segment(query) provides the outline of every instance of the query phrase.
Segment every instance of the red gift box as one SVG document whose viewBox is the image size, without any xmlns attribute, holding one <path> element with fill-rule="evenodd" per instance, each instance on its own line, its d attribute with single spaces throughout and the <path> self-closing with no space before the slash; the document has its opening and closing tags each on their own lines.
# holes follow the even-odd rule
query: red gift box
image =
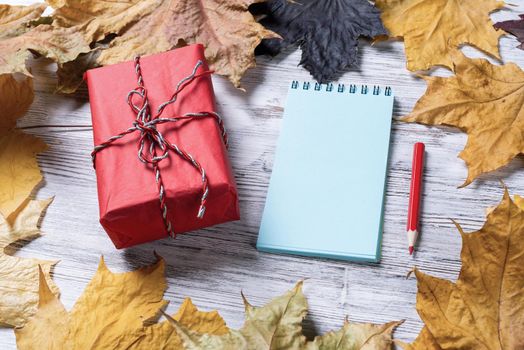
<svg viewBox="0 0 524 350">
<path fill-rule="evenodd" d="M 219 122 L 215 117 L 215 103 L 213 89 L 202 45 L 192 45 L 164 53 L 143 57 L 138 60 L 89 70 L 85 76 L 89 91 L 96 158 L 93 159 L 96 171 L 100 214 L 100 222 L 118 249 L 166 237 L 171 224 L 171 234 L 185 232 L 225 222 L 239 219 L 237 192 Z M 148 103 L 149 119 L 141 119 L 145 89 Z M 165 102 L 172 99 L 177 87 L 181 88 L 174 101 L 164 107 L 160 116 L 156 111 Z M 147 120 L 169 119 L 166 123 L 151 124 Z M 138 150 L 143 139 L 142 157 L 145 162 L 140 161 Z M 162 149 L 161 140 L 169 147 Z M 144 79 L 139 83 L 137 73 Z M 193 73 L 197 75 L 182 82 Z M 166 152 L 166 159 L 158 159 Z M 166 209 L 164 219 L 162 201 Z M 149 163 L 156 157 L 156 164 Z M 204 214 L 201 219 L 197 214 Z M 207 189 L 206 197 L 203 193 Z"/>
</svg>

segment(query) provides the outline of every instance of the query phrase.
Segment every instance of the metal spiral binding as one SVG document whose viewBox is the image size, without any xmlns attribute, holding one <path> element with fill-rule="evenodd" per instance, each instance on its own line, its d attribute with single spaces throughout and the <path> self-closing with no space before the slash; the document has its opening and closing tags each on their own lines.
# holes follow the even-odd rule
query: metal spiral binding
<svg viewBox="0 0 524 350">
<path fill-rule="evenodd" d="M 360 94 L 368 94 L 369 89 L 368 85 L 363 85 L 349 84 L 348 89 L 348 93 L 355 94 L 360 90 Z M 383 88 L 377 85 L 373 85 L 372 95 L 379 96 L 382 92 L 386 96 L 392 96 L 392 88 L 388 86 Z M 316 91 L 322 91 L 325 84 L 325 91 L 329 92 L 333 91 L 334 87 L 333 83 L 323 84 L 315 82 L 313 89 Z M 346 90 L 346 85 L 338 83 L 336 91 L 339 93 L 344 93 Z M 302 82 L 302 90 L 309 90 L 311 86 L 311 82 Z M 291 89 L 299 89 L 300 85 L 299 81 L 294 80 L 291 84 Z"/>
</svg>

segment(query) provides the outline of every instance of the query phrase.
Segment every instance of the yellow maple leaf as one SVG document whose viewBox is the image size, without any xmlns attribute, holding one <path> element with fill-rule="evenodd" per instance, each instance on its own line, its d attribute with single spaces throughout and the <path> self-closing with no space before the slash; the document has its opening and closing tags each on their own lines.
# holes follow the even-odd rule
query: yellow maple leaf
<svg viewBox="0 0 524 350">
<path fill-rule="evenodd" d="M 10 66 L 6 57 L 7 48 L 6 44 L 12 39 L 23 34 L 28 31 L 28 22 L 38 19 L 46 6 L 43 4 L 36 4 L 31 6 L 18 6 L 0 5 L 0 26 L 2 30 L 0 34 L 0 107 L 0 133 L 4 133 L 16 126 L 16 120 L 26 113 L 34 98 L 33 83 L 31 78 L 10 74 L 16 72 L 22 72 L 30 75 L 25 66 L 25 57 L 22 61 Z M 29 52 L 22 53 L 29 55 Z"/>
<path fill-rule="evenodd" d="M 24 327 L 15 330 L 17 345 L 20 350 L 35 349 L 59 350 L 66 349 L 178 349 L 182 347 L 180 339 L 168 321 L 156 323 L 161 312 L 168 303 L 162 297 L 167 286 L 164 274 L 165 267 L 163 258 L 153 265 L 129 273 L 113 274 L 107 268 L 102 258 L 98 270 L 70 312 L 67 311 L 55 295 L 49 289 L 47 280 L 40 273 L 40 285 L 39 289 L 40 301 L 37 312 Z M 216 334 L 225 334 L 229 331 L 224 321 L 217 312 L 202 312 L 197 309 L 188 297 L 183 303 L 174 318 L 189 328 L 202 332 Z"/>
<path fill-rule="evenodd" d="M 37 20 L 48 5 L 42 4 L 35 4 L 30 6 L 20 6 L 0 5 L 0 26 L 2 30 L 0 34 L 0 75 L 18 72 L 30 76 L 25 63 L 31 54 L 30 50 L 44 56 L 52 59 L 60 65 L 74 59 L 81 53 L 88 52 L 90 49 L 77 27 L 75 30 L 58 27 L 48 24 L 42 24 Z"/>
<path fill-rule="evenodd" d="M 59 29 L 56 37 L 43 31 L 49 31 L 50 25 L 36 27 L 41 14 L 46 9 L 46 4 L 36 4 L 29 6 L 20 6 L 0 5 L 0 73 L 0 129 L 0 214 L 7 218 L 24 203 L 32 191 L 42 178 L 36 159 L 37 154 L 44 151 L 47 147 L 43 141 L 38 138 L 15 129 L 17 120 L 26 113 L 34 98 L 33 82 L 25 63 L 30 54 L 30 50 L 38 52 L 48 57 L 55 57 L 61 50 L 67 52 L 70 48 L 61 37 Z"/>
<path fill-rule="evenodd" d="M 103 39 L 109 34 L 117 35 L 109 44 L 98 47 L 89 55 L 65 66 L 67 73 L 59 72 L 59 76 L 66 76 L 59 90 L 70 93 L 78 87 L 83 71 L 89 67 L 112 64 L 132 59 L 136 56 L 163 52 L 186 44 L 201 43 L 205 45 L 205 56 L 211 68 L 219 74 L 227 76 L 236 87 L 240 86 L 240 79 L 247 69 L 255 65 L 254 50 L 261 40 L 278 36 L 255 21 L 248 9 L 248 5 L 264 0 L 162 0 L 137 0 L 116 3 L 97 0 L 80 1 L 72 0 L 48 0 L 48 3 L 56 9 L 54 14 L 55 24 L 69 29 L 81 27 L 87 42 L 96 42 Z M 77 76 L 76 81 L 71 81 L 70 76 Z"/>
<path fill-rule="evenodd" d="M 15 39 L 21 36 L 31 29 L 29 23 L 38 19 L 46 8 L 46 4 L 36 4 L 29 6 L 15 6 L 0 4 L 0 26 L 2 30 L 0 33 L 0 63 L 0 75 L 18 72 L 29 73 L 26 69 L 25 64 L 25 60 L 29 57 L 30 53 L 26 50 L 21 50 L 21 52 L 15 54 L 12 52 L 17 50 Z"/>
<path fill-rule="evenodd" d="M 0 109 L 0 129 L 11 129 L 15 127 L 17 119 L 24 115 L 26 113 L 34 98 L 33 83 L 32 78 L 23 76 L 24 75 L 17 76 L 10 74 L 0 75 L 0 106 L 3 106 Z"/>
<path fill-rule="evenodd" d="M 168 319 L 176 330 L 186 350 L 217 349 L 227 350 L 246 349 L 258 350 L 281 349 L 303 349 L 307 350 L 330 349 L 346 349 L 350 350 L 363 349 L 386 350 L 391 348 L 393 329 L 402 322 L 390 322 L 382 325 L 370 324 L 358 324 L 346 321 L 344 325 L 340 330 L 316 337 L 313 341 L 307 341 L 302 332 L 302 322 L 307 312 L 307 302 L 302 290 L 302 282 L 299 282 L 293 289 L 271 301 L 263 307 L 255 307 L 251 305 L 244 299 L 246 317 L 244 325 L 240 330 L 231 330 L 225 335 L 204 334 L 196 330 L 190 329 L 175 319 L 168 317 Z"/>
<path fill-rule="evenodd" d="M 119 341 L 129 332 L 135 332 L 143 327 L 144 323 L 156 321 L 160 315 L 159 310 L 165 307 L 167 303 L 163 298 L 163 294 L 167 286 L 164 275 L 164 260 L 160 259 L 155 264 L 131 272 L 115 274 L 108 270 L 102 257 L 95 275 L 89 283 L 71 311 L 67 312 L 57 297 L 50 292 L 46 280 L 41 279 L 39 291 L 40 301 L 37 313 L 21 328 L 14 329 L 19 349 L 86 349 L 103 348 L 111 349 L 118 348 Z"/>
<path fill-rule="evenodd" d="M 514 195 L 513 198 L 513 202 L 519 207 L 524 210 L 524 198 L 518 195 Z M 487 216 L 493 212 L 496 208 L 496 206 L 492 206 L 485 209 L 486 216 Z"/>
<path fill-rule="evenodd" d="M 17 257 L 9 255 L 9 245 L 19 240 L 25 240 L 34 238 L 40 235 L 37 225 L 42 213 L 50 203 L 51 199 L 46 200 L 31 200 L 20 210 L 12 221 L 0 216 L 0 324 L 14 327 L 23 325 L 26 320 L 36 312 L 38 301 L 39 277 L 38 266 L 40 265 L 43 271 L 43 275 L 50 287 L 52 293 L 58 294 L 58 289 L 51 279 L 50 270 L 57 261 L 47 261 L 43 260 Z"/>
<path fill-rule="evenodd" d="M 40 139 L 34 136 L 23 133 L 17 129 L 7 130 L 0 129 L 0 212 L 4 217 L 8 217 L 18 209 L 26 200 L 37 184 L 41 181 L 42 177 L 36 158 L 36 154 L 43 152 L 47 149 L 47 145 Z"/>
<path fill-rule="evenodd" d="M 524 197 L 522 197 L 518 195 L 514 195 L 514 202 L 517 206 L 523 210 L 524 210 Z"/>
<path fill-rule="evenodd" d="M 417 103 L 413 111 L 402 120 L 432 125 L 447 125 L 459 128 L 468 134 L 468 140 L 464 149 L 459 156 L 465 161 L 468 168 L 468 175 L 463 187 L 469 184 L 481 174 L 495 170 L 507 164 L 515 157 L 524 152 L 524 72 L 516 65 L 511 63 L 500 66 L 493 65 L 484 59 L 469 59 L 461 55 L 456 58 L 454 71 L 456 75 L 448 78 L 427 76 L 423 78 L 429 83 L 425 94 Z"/>
<path fill-rule="evenodd" d="M 462 268 L 456 283 L 427 275 L 415 269 L 418 285 L 417 310 L 434 341 L 443 349 L 485 349 L 495 350 L 524 348 L 524 253 L 524 210 L 514 203 L 506 190 L 500 204 L 489 214 L 483 227 L 474 233 L 465 233 L 460 226 L 456 225 L 462 237 L 463 245 L 461 254 Z M 420 343 L 423 339 L 417 339 L 418 345 L 409 349 L 432 349 Z M 432 338 L 426 337 L 428 341 Z"/>
<path fill-rule="evenodd" d="M 399 340 L 395 340 L 395 343 L 399 345 L 406 350 L 442 350 L 436 341 L 433 336 L 429 331 L 427 327 L 423 327 L 419 334 L 413 343 L 408 344 Z"/>
<path fill-rule="evenodd" d="M 498 41 L 503 32 L 495 30 L 489 14 L 505 5 L 504 1 L 490 0 L 377 0 L 375 4 L 381 10 L 383 23 L 390 33 L 390 37 L 400 37 L 404 39 L 407 62 L 407 67 L 410 71 L 425 70 L 438 65 L 452 68 L 452 57 L 461 45 L 468 44 L 476 47 L 488 54 L 499 59 Z"/>
<path fill-rule="evenodd" d="M 169 321 L 164 321 L 160 323 L 145 327 L 136 333 L 129 334 L 121 343 L 122 347 L 129 350 L 152 349 L 182 349 L 183 347 L 181 340 Z M 176 314 L 172 318 L 183 324 L 188 328 L 198 332 L 219 335 L 227 334 L 229 330 L 221 316 L 216 311 L 208 312 L 199 311 L 193 303 L 190 298 L 186 298 Z"/>
</svg>

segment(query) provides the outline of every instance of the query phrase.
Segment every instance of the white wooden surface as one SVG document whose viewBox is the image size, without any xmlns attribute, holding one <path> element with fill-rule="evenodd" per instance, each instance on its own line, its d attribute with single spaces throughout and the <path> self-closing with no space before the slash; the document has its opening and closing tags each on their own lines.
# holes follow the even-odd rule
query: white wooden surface
<svg viewBox="0 0 524 350">
<path fill-rule="evenodd" d="M 496 204 L 503 194 L 499 179 L 503 179 L 513 193 L 524 194 L 524 163 L 522 158 L 516 159 L 507 167 L 481 179 L 464 189 L 457 189 L 467 175 L 464 163 L 457 156 L 466 141 L 467 136 L 452 128 L 437 128 L 394 122 L 388 176 L 381 264 L 362 264 L 260 253 L 254 248 L 273 161 L 287 88 L 292 79 L 309 80 L 309 74 L 298 66 L 300 51 L 291 51 L 274 59 L 259 58 L 257 67 L 249 71 L 243 80 L 244 92 L 237 90 L 222 77 L 214 77 L 218 107 L 225 119 L 231 142 L 230 155 L 239 189 L 242 220 L 180 236 L 175 241 L 167 239 L 125 250 L 116 250 L 99 224 L 95 176 L 89 154 L 93 145 L 89 106 L 85 87 L 71 97 L 53 94 L 55 84 L 54 65 L 44 60 L 30 62 L 35 78 L 36 100 L 20 125 L 25 131 L 42 137 L 51 147 L 38 159 L 46 179 L 35 194 L 39 198 L 56 196 L 43 221 L 42 230 L 47 235 L 25 245 L 20 244 L 16 255 L 61 260 L 52 274 L 62 293 L 61 300 L 69 310 L 94 273 L 102 254 L 112 271 L 127 271 L 152 262 L 154 249 L 166 259 L 169 288 L 164 297 L 171 302 L 169 310 L 174 312 L 185 296 L 192 297 L 197 306 L 205 310 L 218 309 L 230 327 L 239 328 L 243 320 L 243 307 L 240 296 L 241 289 L 253 304 L 260 305 L 293 286 L 296 281 L 306 278 L 305 291 L 311 308 L 304 324 L 306 335 L 312 336 L 341 326 L 346 315 L 357 322 L 381 322 L 406 319 L 394 336 L 407 341 L 414 339 L 422 325 L 415 309 L 416 279 L 405 279 L 406 274 L 414 265 L 433 275 L 454 280 L 460 268 L 460 238 L 449 218 L 455 218 L 467 230 L 479 229 L 485 218 L 485 208 Z M 425 89 L 424 82 L 406 71 L 402 42 L 387 42 L 371 47 L 366 42 L 360 45 L 359 65 L 341 77 L 340 82 L 391 85 L 396 95 L 395 116 L 408 114 Z M 405 226 L 410 176 L 412 144 L 417 141 L 426 142 L 427 160 L 423 201 L 422 234 L 414 259 L 407 254 Z M 515 38 L 507 37 L 500 41 L 502 58 L 524 66 L 524 51 L 518 50 Z M 524 2 L 515 0 L 519 6 L 491 15 L 494 20 L 514 18 L 524 11 Z M 11 329 L 0 329 L 0 349 L 15 349 L 15 338 Z M 467 56 L 482 57 L 477 50 L 466 48 Z M 436 70 L 433 74 L 450 75 L 446 70 Z M 319 116 L 319 123 L 330 115 Z M 10 3 L 29 3 L 23 0 Z"/>
</svg>

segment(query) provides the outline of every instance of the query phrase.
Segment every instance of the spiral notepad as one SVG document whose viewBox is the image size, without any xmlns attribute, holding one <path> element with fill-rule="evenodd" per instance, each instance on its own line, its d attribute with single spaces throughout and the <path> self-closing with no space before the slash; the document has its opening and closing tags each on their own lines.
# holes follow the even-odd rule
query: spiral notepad
<svg viewBox="0 0 524 350">
<path fill-rule="evenodd" d="M 366 85 L 323 84 L 293 81 L 289 90 L 269 188 L 256 248 L 263 251 L 359 261 L 379 261 L 382 234 L 383 208 L 393 103 L 392 88 Z"/>
</svg>

